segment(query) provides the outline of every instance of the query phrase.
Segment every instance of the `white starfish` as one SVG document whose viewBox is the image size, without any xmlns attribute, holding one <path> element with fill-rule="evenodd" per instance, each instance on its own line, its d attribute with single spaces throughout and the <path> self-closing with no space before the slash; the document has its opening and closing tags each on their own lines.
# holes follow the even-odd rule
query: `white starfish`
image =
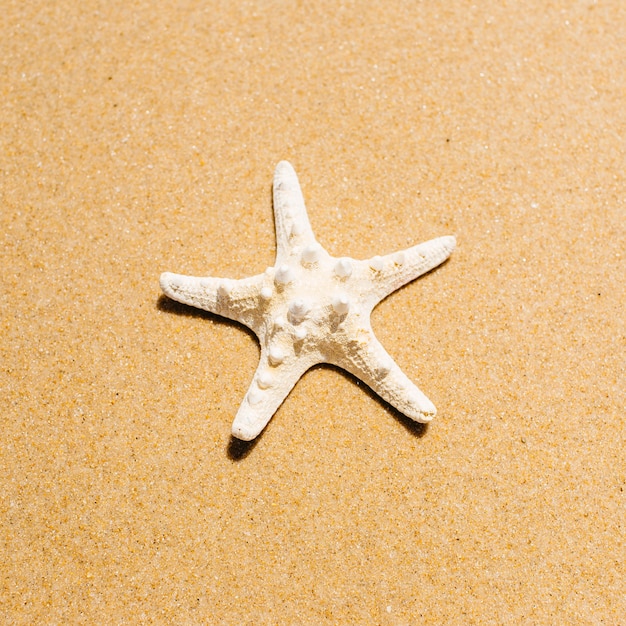
<svg viewBox="0 0 626 626">
<path fill-rule="evenodd" d="M 242 323 L 255 332 L 261 345 L 260 362 L 250 387 L 233 423 L 232 434 L 237 438 L 249 441 L 258 436 L 301 376 L 315 364 L 329 363 L 349 371 L 402 413 L 418 422 L 429 422 L 436 413 L 435 406 L 400 369 L 376 338 L 370 325 L 370 315 L 374 307 L 390 293 L 437 266 L 448 258 L 455 246 L 455 238 L 451 236 L 440 237 L 399 252 L 362 261 L 333 257 L 316 241 L 309 222 L 297 175 L 289 163 L 282 160 L 275 169 L 273 193 L 277 249 L 275 265 L 259 275 L 239 280 L 162 273 L 160 283 L 163 292 L 172 299 Z"/>
</svg>

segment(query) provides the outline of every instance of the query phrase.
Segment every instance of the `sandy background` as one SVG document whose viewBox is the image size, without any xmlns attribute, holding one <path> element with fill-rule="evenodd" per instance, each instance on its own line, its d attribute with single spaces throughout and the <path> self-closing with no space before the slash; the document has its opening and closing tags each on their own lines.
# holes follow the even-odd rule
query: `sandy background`
<svg viewBox="0 0 626 626">
<path fill-rule="evenodd" d="M 0 491 L 1 623 L 9 624 L 618 624 L 626 613 L 625 321 L 626 161 L 626 9 L 623 2 L 365 2 L 37 2 L 4 2 L 0 18 L 0 324 Z M 446 234 L 456 234 L 459 246 L 448 264 L 391 296 L 374 311 L 373 329 L 397 362 L 437 405 L 440 414 L 428 428 L 415 427 L 338 369 L 319 367 L 305 375 L 254 445 L 230 440 L 230 425 L 258 362 L 256 338 L 241 327 L 160 298 L 158 278 L 161 271 L 241 277 L 261 272 L 275 258 L 270 179 L 279 159 L 291 160 L 300 177 L 314 232 L 331 254 L 367 258 Z"/>
</svg>

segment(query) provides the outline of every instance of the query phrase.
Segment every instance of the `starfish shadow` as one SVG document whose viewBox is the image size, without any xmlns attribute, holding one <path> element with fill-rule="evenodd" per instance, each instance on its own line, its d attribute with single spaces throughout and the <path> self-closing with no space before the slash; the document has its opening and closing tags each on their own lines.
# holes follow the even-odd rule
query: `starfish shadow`
<svg viewBox="0 0 626 626">
<path fill-rule="evenodd" d="M 171 299 L 164 295 L 160 295 L 157 300 L 156 307 L 160 312 L 172 313 L 183 316 L 208 320 L 215 323 L 242 330 L 247 333 L 249 337 L 253 338 L 256 345 L 259 345 L 258 339 L 253 331 L 241 323 L 186 304 L 180 303 Z"/>
<path fill-rule="evenodd" d="M 264 431 L 251 441 L 243 441 L 231 435 L 226 451 L 229 459 L 236 462 L 244 460 L 252 451 L 263 435 L 265 431 Z"/>
<path fill-rule="evenodd" d="M 349 372 L 332 364 L 323 363 L 313 366 L 312 370 L 323 368 L 330 369 L 353 383 L 400 423 L 410 434 L 417 438 L 421 438 L 426 435 L 428 428 L 428 424 L 416 422 L 405 415 L 383 399 L 376 393 L 365 383 Z"/>
</svg>

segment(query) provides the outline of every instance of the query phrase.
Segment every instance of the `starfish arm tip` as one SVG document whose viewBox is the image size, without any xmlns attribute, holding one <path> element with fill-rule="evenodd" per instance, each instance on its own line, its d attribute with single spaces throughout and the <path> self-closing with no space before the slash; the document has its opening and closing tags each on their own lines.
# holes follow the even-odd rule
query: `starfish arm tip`
<svg viewBox="0 0 626 626">
<path fill-rule="evenodd" d="M 456 248 L 456 237 L 453 235 L 444 235 L 444 236 L 439 239 L 441 239 L 441 243 L 443 243 L 444 248 L 445 248 L 451 252 Z"/>
<path fill-rule="evenodd" d="M 260 433 L 257 428 L 251 428 L 244 424 L 235 420 L 232 426 L 232 436 L 243 441 L 251 441 L 255 439 Z"/>
<path fill-rule="evenodd" d="M 453 252 L 456 247 L 456 237 L 453 235 L 448 235 L 439 238 L 445 250 L 449 256 Z"/>
<path fill-rule="evenodd" d="M 259 401 L 258 396 L 259 392 L 254 388 L 255 384 L 253 383 L 247 395 L 239 409 L 232 424 L 231 432 L 234 437 L 244 441 L 251 441 L 260 435 L 273 416 L 277 408 L 276 402 Z M 253 402 L 256 406 L 250 406 Z"/>
<path fill-rule="evenodd" d="M 165 295 L 174 300 L 185 304 L 208 310 L 206 307 L 206 290 L 202 285 L 202 279 L 195 277 L 167 272 L 163 272 L 160 277 L 160 286 Z"/>
<path fill-rule="evenodd" d="M 413 415 L 408 416 L 415 421 L 421 423 L 427 423 L 431 422 L 436 415 L 436 411 L 435 407 L 431 403 L 431 408 L 423 408 Z"/>
<path fill-rule="evenodd" d="M 432 268 L 436 267 L 448 258 L 452 253 L 456 247 L 456 237 L 453 235 L 445 235 L 425 242 L 400 253 L 404 254 L 426 268 Z M 425 264 L 424 257 L 428 260 Z M 417 255 L 411 254 L 416 252 Z"/>
<path fill-rule="evenodd" d="M 294 169 L 290 162 L 286 160 L 282 160 L 276 165 L 275 172 L 275 176 L 283 175 L 289 173 L 295 173 Z"/>
<path fill-rule="evenodd" d="M 173 297 L 173 286 L 175 283 L 175 279 L 177 275 L 169 272 L 163 272 L 160 277 L 159 281 L 162 291 L 169 297 Z"/>
<path fill-rule="evenodd" d="M 412 389 L 408 389 L 407 398 L 408 404 L 410 408 L 409 415 L 414 420 L 425 423 L 431 421 L 436 415 L 437 411 L 435 406 L 431 400 L 415 385 L 411 383 Z"/>
<path fill-rule="evenodd" d="M 422 394 L 419 398 L 415 394 L 410 394 L 409 396 L 385 398 L 395 409 L 414 422 L 425 424 L 431 422 L 437 413 L 435 406 Z"/>
<path fill-rule="evenodd" d="M 404 391 L 399 393 L 395 390 L 390 393 L 378 389 L 374 389 L 377 393 L 404 415 L 415 422 L 422 423 L 429 423 L 435 417 L 437 412 L 435 407 L 429 399 L 416 387 L 413 392 Z"/>
</svg>

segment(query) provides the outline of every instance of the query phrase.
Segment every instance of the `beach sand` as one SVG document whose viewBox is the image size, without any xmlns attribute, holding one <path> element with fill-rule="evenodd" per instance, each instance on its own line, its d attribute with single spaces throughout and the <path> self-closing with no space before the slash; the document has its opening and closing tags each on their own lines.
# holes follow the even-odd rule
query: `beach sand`
<svg viewBox="0 0 626 626">
<path fill-rule="evenodd" d="M 618 624 L 626 613 L 625 315 L 626 165 L 626 7 L 620 1 L 566 3 L 370 2 L 45 2 L 5 5 L 0 23 L 0 250 L 1 566 L 0 622 L 21 624 Z M 231 424 L 258 363 L 259 343 L 246 328 L 163 298 L 158 281 L 161 271 L 240 278 L 258 273 L 274 262 L 275 245 L 271 193 L 273 169 L 284 158 L 298 171 L 314 233 L 330 254 L 366 259 L 446 234 L 457 235 L 457 249 L 446 264 L 389 296 L 373 313 L 375 334 L 409 377 L 434 401 L 439 415 L 425 428 L 398 414 L 354 378 L 332 367 L 315 367 L 302 378 L 259 438 L 250 445 L 230 438 Z"/>
</svg>

